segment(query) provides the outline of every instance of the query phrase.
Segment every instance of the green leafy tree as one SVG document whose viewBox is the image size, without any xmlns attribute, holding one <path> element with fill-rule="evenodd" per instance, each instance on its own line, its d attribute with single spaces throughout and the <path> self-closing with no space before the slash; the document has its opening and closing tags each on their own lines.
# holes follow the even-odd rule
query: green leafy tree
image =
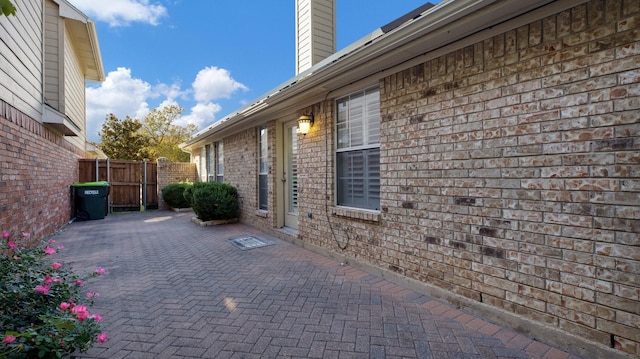
<svg viewBox="0 0 640 359">
<path fill-rule="evenodd" d="M 190 124 L 185 127 L 174 124 L 183 112 L 183 108 L 177 105 L 172 105 L 161 108 L 154 109 L 141 121 L 142 127 L 140 131 L 143 137 L 148 140 L 146 149 L 151 159 L 156 160 L 161 157 L 165 157 L 173 162 L 189 162 L 190 156 L 179 148 L 179 144 L 187 141 L 192 138 L 197 129 L 196 125 Z"/>
<path fill-rule="evenodd" d="M 3 15 L 7 16 L 11 15 L 15 15 L 17 10 L 13 4 L 8 0 L 0 0 L 0 11 L 1 11 Z"/>
<path fill-rule="evenodd" d="M 102 126 L 102 130 L 99 133 L 101 143 L 97 144 L 98 148 L 104 152 L 109 158 L 116 160 L 132 160 L 139 161 L 150 158 L 147 148 L 148 140 L 141 132 L 142 124 L 139 120 L 128 116 L 122 120 L 118 119 L 114 114 L 109 114 Z"/>
</svg>

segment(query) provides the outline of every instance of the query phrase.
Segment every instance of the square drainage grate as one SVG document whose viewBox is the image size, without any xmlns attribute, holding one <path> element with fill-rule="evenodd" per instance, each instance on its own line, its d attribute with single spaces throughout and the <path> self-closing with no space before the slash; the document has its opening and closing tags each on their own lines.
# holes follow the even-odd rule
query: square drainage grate
<svg viewBox="0 0 640 359">
<path fill-rule="evenodd" d="M 263 239 L 252 236 L 245 236 L 243 237 L 228 239 L 230 243 L 242 250 L 247 250 L 267 246 L 274 243 L 267 241 Z"/>
</svg>

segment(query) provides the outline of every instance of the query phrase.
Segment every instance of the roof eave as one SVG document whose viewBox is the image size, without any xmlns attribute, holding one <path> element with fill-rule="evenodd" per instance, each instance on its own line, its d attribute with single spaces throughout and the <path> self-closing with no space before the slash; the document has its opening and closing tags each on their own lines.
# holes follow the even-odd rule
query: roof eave
<svg viewBox="0 0 640 359">
<path fill-rule="evenodd" d="M 81 62 L 84 67 L 83 70 L 86 80 L 101 82 L 105 80 L 105 76 L 102 58 L 95 23 L 87 16 L 66 0 L 52 0 L 59 5 L 59 12 L 60 16 L 71 23 L 75 24 L 74 31 L 82 31 L 83 35 L 73 39 L 78 42 L 78 46 L 86 51 L 81 51 Z"/>
<path fill-rule="evenodd" d="M 354 81 L 346 76 L 338 76 L 349 71 L 367 66 L 371 59 L 383 58 L 393 50 L 400 49 L 405 52 L 402 57 L 398 55 L 396 66 L 420 55 L 412 52 L 407 45 L 423 37 L 428 46 L 420 49 L 422 54 L 435 50 L 459 39 L 554 1 L 552 0 L 517 1 L 480 0 L 446 0 L 426 11 L 419 17 L 409 21 L 384 34 L 379 29 L 270 91 L 248 106 L 227 116 L 196 134 L 194 138 L 182 144 L 183 150 L 188 151 L 205 143 L 208 138 L 227 131 L 232 127 L 241 127 L 245 124 L 265 120 L 265 114 L 275 112 L 279 104 L 307 96 L 314 90 L 328 92 L 341 85 L 338 80 L 345 84 Z M 498 11 L 492 9 L 491 16 L 480 16 L 479 11 L 495 3 L 500 3 Z M 369 76 L 384 69 L 370 68 Z M 460 21 L 466 17 L 465 22 L 453 27 L 446 27 Z M 588 0 L 573 0 L 566 3 L 580 3 Z M 250 110 L 258 104 L 262 107 L 257 110 Z M 327 87 L 330 81 L 332 88 Z M 387 62 L 394 60 L 387 58 Z"/>
</svg>

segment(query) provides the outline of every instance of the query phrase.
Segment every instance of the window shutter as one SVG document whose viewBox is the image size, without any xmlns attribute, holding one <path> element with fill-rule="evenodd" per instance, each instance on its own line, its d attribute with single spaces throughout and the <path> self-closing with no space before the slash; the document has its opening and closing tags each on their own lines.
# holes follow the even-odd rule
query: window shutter
<svg viewBox="0 0 640 359">
<path fill-rule="evenodd" d="M 380 113 L 379 92 L 377 89 L 374 91 L 367 92 L 366 97 L 366 110 L 365 114 L 367 131 L 366 135 L 367 137 L 367 144 L 376 144 L 380 142 L 380 120 L 381 122 Z"/>
</svg>

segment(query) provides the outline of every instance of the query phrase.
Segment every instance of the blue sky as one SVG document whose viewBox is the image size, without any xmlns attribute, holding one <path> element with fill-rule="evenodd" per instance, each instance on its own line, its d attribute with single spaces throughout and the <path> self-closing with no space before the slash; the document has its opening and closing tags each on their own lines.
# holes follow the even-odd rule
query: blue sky
<svg viewBox="0 0 640 359">
<path fill-rule="evenodd" d="M 289 79 L 295 76 L 295 2 L 291 0 L 251 1 L 245 0 L 68 0 L 96 22 L 106 79 L 103 83 L 89 86 L 87 90 L 87 134 L 90 141 L 99 141 L 98 132 L 107 115 L 111 113 L 122 119 L 126 116 L 142 118 L 149 110 L 171 104 L 177 104 L 185 109 L 177 124 L 194 123 L 201 129 L 242 107 Z M 370 33 L 387 23 L 424 4 L 427 0 L 337 0 L 337 49 L 341 49 Z"/>
</svg>

